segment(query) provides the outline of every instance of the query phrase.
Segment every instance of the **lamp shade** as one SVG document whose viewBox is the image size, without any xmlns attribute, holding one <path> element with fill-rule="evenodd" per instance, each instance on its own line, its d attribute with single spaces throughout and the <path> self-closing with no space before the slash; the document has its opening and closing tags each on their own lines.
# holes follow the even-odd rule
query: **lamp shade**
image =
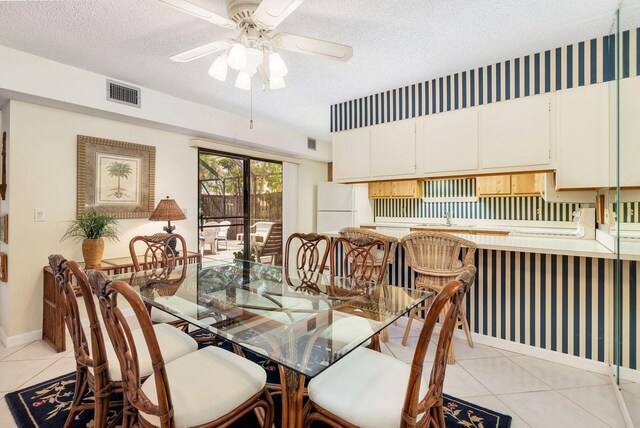
<svg viewBox="0 0 640 428">
<path fill-rule="evenodd" d="M 167 198 L 161 200 L 148 220 L 155 221 L 166 221 L 183 220 L 187 218 L 174 199 L 170 199 L 167 195 Z"/>
<path fill-rule="evenodd" d="M 227 74 L 227 58 L 226 54 L 222 54 L 214 61 L 209 71 L 209 75 L 220 81 L 225 81 Z"/>
<path fill-rule="evenodd" d="M 228 55 L 227 60 L 228 65 L 233 69 L 238 70 L 242 70 L 246 68 L 247 62 L 247 54 L 245 46 L 239 43 L 235 43 L 231 48 Z"/>
<path fill-rule="evenodd" d="M 247 90 L 247 91 L 251 89 L 251 76 L 249 72 L 244 70 L 243 70 L 238 73 L 235 84 L 235 87 L 243 90 Z"/>
</svg>

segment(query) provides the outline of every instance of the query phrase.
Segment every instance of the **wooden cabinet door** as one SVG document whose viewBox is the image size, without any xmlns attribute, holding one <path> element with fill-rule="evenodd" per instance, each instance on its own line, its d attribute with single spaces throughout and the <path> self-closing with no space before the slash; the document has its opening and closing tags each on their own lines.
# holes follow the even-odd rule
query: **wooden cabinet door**
<svg viewBox="0 0 640 428">
<path fill-rule="evenodd" d="M 416 198 L 421 197 L 420 187 L 422 183 L 416 180 L 408 180 L 406 181 L 396 181 L 392 182 L 391 196 L 399 198 Z"/>
<path fill-rule="evenodd" d="M 333 136 L 333 142 L 332 146 L 333 156 L 333 179 L 337 182 L 343 182 L 356 181 L 369 178 L 371 175 L 370 152 L 370 128 L 364 128 L 334 133 Z"/>
<path fill-rule="evenodd" d="M 536 195 L 541 195 L 544 190 L 544 175 L 540 173 L 532 173 L 530 174 L 515 174 L 511 176 L 511 186 L 513 196 Z"/>
<path fill-rule="evenodd" d="M 597 84 L 574 88 L 557 92 L 557 150 L 556 189 L 601 188 L 609 187 L 609 111 L 609 93 L 610 85 L 606 83 Z"/>
<path fill-rule="evenodd" d="M 620 173 L 620 186 L 629 187 L 640 187 L 640 77 L 633 77 L 620 80 L 619 106 L 620 123 L 619 127 L 620 161 L 619 169 Z M 615 177 L 615 161 L 611 162 L 611 176 Z M 615 178 L 611 178 L 611 186 L 615 186 Z M 615 154 L 615 147 L 611 153 Z M 615 146 L 615 139 L 612 144 Z"/>
<path fill-rule="evenodd" d="M 426 116 L 418 124 L 422 127 L 422 131 L 419 143 L 423 149 L 423 173 L 470 171 L 478 169 L 479 133 L 478 127 L 479 115 L 477 107 Z"/>
<path fill-rule="evenodd" d="M 416 145 L 415 120 L 403 120 L 396 122 L 375 126 L 371 128 L 371 175 L 374 177 L 386 177 L 408 175 L 412 175 L 416 173 Z"/>
<path fill-rule="evenodd" d="M 481 110 L 481 167 L 485 169 L 490 168 L 519 167 L 541 165 L 546 165 L 550 163 L 550 156 L 551 140 L 550 136 L 551 94 L 539 95 L 489 104 Z"/>
<path fill-rule="evenodd" d="M 369 189 L 369 199 L 380 198 L 388 198 L 392 196 L 392 182 L 386 181 L 388 182 L 372 182 L 368 183 Z"/>
<path fill-rule="evenodd" d="M 481 176 L 476 178 L 477 192 L 477 196 L 481 197 L 484 196 L 505 196 L 511 194 L 511 175 L 498 175 L 494 176 Z"/>
</svg>

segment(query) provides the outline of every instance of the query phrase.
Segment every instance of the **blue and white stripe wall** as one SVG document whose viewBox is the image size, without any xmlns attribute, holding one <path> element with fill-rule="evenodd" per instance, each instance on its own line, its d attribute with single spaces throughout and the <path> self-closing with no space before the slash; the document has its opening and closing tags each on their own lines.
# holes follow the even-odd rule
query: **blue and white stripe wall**
<svg viewBox="0 0 640 428">
<path fill-rule="evenodd" d="M 343 102 L 331 106 L 330 132 L 341 131 L 460 109 L 565 89 L 610 81 L 615 78 L 615 53 L 616 35 L 610 35 L 489 65 Z M 621 44 L 620 71 L 623 78 L 640 75 L 640 32 L 638 28 L 621 33 Z"/>
<path fill-rule="evenodd" d="M 613 363 L 613 348 L 614 260 L 597 258 L 478 249 L 475 256 L 475 264 L 478 268 L 478 275 L 465 300 L 466 311 L 471 330 L 479 334 L 600 362 Z M 638 352 L 640 341 L 640 261 L 622 261 L 621 272 L 624 286 L 622 292 L 622 343 L 621 366 L 640 371 L 640 356 Z M 408 266 L 403 248 L 398 245 L 393 263 L 388 270 L 388 283 L 414 290 L 414 271 Z M 336 258 L 341 261 L 345 253 L 339 245 L 336 249 Z"/>
<path fill-rule="evenodd" d="M 454 218 L 492 220 L 519 220 L 571 222 L 573 212 L 579 208 L 581 204 L 573 203 L 561 203 L 547 202 L 541 197 L 490 197 L 478 199 L 474 202 L 426 202 L 422 199 L 414 198 L 388 199 L 374 199 L 374 214 L 376 218 L 383 217 L 408 218 L 441 218 L 448 212 Z M 429 198 L 476 197 L 476 180 L 472 178 L 460 178 L 462 179 L 430 180 L 423 183 L 423 194 Z"/>
</svg>

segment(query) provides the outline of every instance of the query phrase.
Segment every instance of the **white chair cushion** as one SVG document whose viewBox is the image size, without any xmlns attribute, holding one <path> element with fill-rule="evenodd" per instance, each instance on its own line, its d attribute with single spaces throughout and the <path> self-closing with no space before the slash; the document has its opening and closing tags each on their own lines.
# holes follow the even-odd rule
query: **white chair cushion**
<svg viewBox="0 0 640 428">
<path fill-rule="evenodd" d="M 198 312 L 206 312 L 207 308 L 197 305 L 193 302 L 178 296 L 158 296 L 153 300 L 156 302 L 167 308 L 185 315 L 189 317 L 197 319 Z M 157 308 L 152 308 L 150 317 L 153 323 L 166 323 L 178 321 L 182 321 L 181 319 L 169 313 Z"/>
<path fill-rule="evenodd" d="M 356 345 L 360 343 L 364 337 L 371 336 L 375 333 L 367 319 L 356 316 L 352 316 L 348 317 L 342 318 L 336 321 L 320 335 L 322 338 L 333 341 L 333 348 L 334 352 L 349 345 L 357 341 Z M 371 343 L 370 339 L 363 343 L 363 346 L 367 346 Z"/>
<path fill-rule="evenodd" d="M 229 413 L 264 388 L 266 381 L 266 372 L 262 367 L 235 354 L 216 347 L 207 347 L 175 360 L 165 365 L 173 405 L 176 428 L 198 426 L 217 419 Z M 153 403 L 157 403 L 155 378 L 152 376 L 143 383 L 142 390 Z M 143 419 L 156 426 L 160 426 L 159 418 L 143 413 L 139 413 Z"/>
<path fill-rule="evenodd" d="M 401 425 L 401 414 L 407 389 L 410 372 L 410 365 L 384 354 L 365 348 L 358 348 L 310 381 L 308 388 L 309 398 L 320 406 L 339 417 L 357 426 L 371 428 L 395 428 Z M 428 389 L 428 383 L 423 377 L 420 389 L 420 397 L 424 396 Z"/>
<path fill-rule="evenodd" d="M 168 362 L 197 350 L 198 346 L 196 341 L 188 335 L 176 328 L 166 324 L 157 324 L 153 326 L 165 363 Z M 144 377 L 148 376 L 153 372 L 151 358 L 141 329 L 132 330 L 132 334 L 136 347 L 139 362 L 140 376 Z M 122 381 L 122 376 L 118 358 L 112 346 L 108 342 L 105 347 L 109 366 L 109 374 L 112 381 Z"/>
</svg>

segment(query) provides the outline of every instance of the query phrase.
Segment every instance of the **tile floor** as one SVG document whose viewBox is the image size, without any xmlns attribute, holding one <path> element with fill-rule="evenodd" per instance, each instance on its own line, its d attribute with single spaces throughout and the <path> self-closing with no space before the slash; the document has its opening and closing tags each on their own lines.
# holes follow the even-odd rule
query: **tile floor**
<svg viewBox="0 0 640 428">
<path fill-rule="evenodd" d="M 614 393 L 614 388 L 606 376 L 478 344 L 472 349 L 467 346 L 465 341 L 455 339 L 457 363 L 448 367 L 444 389 L 446 393 L 512 416 L 514 428 L 533 427 L 625 427 Z M 14 422 L 4 399 L 6 393 L 73 371 L 75 367 L 72 350 L 57 355 L 48 345 L 41 341 L 36 341 L 29 344 L 8 349 L 0 346 L 0 427 L 15 427 Z M 400 342 L 404 331 L 402 319 L 398 324 L 390 327 L 390 339 L 383 347 L 383 351 L 407 362 L 411 361 L 420 326 L 413 324 L 409 346 L 403 347 Z M 640 412 L 640 385 L 627 383 L 622 386 L 622 392 L 626 399 L 631 413 Z M 436 337 L 427 354 L 427 364 L 433 361 Z"/>
</svg>

